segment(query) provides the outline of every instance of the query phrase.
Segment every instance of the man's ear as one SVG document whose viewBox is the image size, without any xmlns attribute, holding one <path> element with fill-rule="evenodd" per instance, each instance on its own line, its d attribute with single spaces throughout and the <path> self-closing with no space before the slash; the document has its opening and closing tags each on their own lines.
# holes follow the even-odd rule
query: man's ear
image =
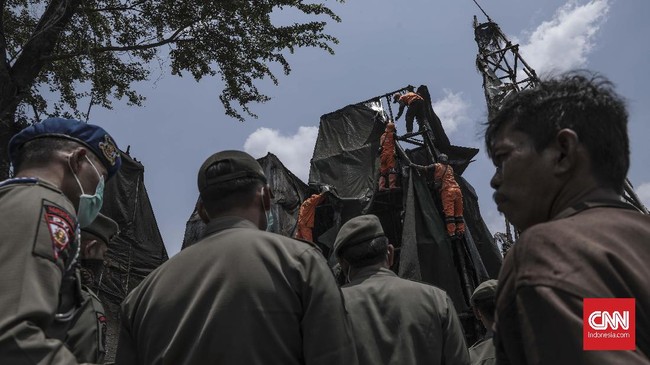
<svg viewBox="0 0 650 365">
<path fill-rule="evenodd" d="M 394 262 L 394 247 L 392 244 L 388 244 L 388 248 L 387 263 L 389 268 L 391 268 L 393 266 Z"/>
<path fill-rule="evenodd" d="M 574 169 L 580 158 L 581 147 L 578 135 L 574 130 L 566 128 L 557 132 L 553 146 L 556 150 L 555 169 L 555 174 L 564 174 Z"/>
<path fill-rule="evenodd" d="M 70 167 L 76 175 L 81 170 L 81 164 L 85 161 L 85 157 L 87 154 L 87 150 L 82 147 L 77 147 L 69 153 L 69 157 L 64 157 L 69 159 Z"/>
<path fill-rule="evenodd" d="M 82 249 L 83 251 L 81 257 L 86 258 L 90 257 L 93 251 L 94 246 L 97 244 L 97 240 L 93 239 L 92 240 L 88 240 L 83 244 L 82 245 Z"/>
<path fill-rule="evenodd" d="M 264 207 L 268 207 L 270 210 L 271 206 L 271 191 L 269 186 L 267 183 L 264 188 L 264 192 L 265 192 L 262 197 L 264 203 Z"/>
<path fill-rule="evenodd" d="M 203 223 L 208 224 L 210 220 L 209 216 L 204 206 L 201 198 L 200 197 L 197 203 L 196 208 L 200 217 L 203 222 Z"/>
</svg>

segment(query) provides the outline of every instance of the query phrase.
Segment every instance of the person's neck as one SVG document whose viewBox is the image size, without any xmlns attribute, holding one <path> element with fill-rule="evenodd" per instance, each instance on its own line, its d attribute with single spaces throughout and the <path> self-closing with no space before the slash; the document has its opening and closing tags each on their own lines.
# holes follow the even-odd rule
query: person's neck
<svg viewBox="0 0 650 365">
<path fill-rule="evenodd" d="M 620 200 L 620 195 L 610 188 L 603 187 L 595 181 L 593 181 L 588 184 L 575 184 L 571 185 L 567 184 L 567 188 L 563 190 L 559 193 L 551 207 L 549 214 L 549 219 L 551 219 L 566 209 L 584 202 L 599 200 Z"/>
<path fill-rule="evenodd" d="M 20 178 L 38 178 L 44 180 L 57 187 L 62 190 L 63 186 L 63 174 L 58 173 L 55 169 L 52 169 L 40 167 L 33 167 L 31 168 L 22 169 L 16 173 L 15 177 Z"/>
<path fill-rule="evenodd" d="M 350 280 L 354 280 L 354 279 L 361 271 L 374 270 L 378 271 L 379 270 L 383 268 L 388 268 L 387 264 L 382 262 L 383 263 L 379 263 L 372 265 L 365 266 L 357 268 L 351 268 L 349 274 Z"/>
<path fill-rule="evenodd" d="M 259 228 L 260 226 L 260 215 L 259 210 L 251 207 L 238 207 L 231 209 L 210 215 L 210 219 L 213 220 L 224 217 L 231 216 L 237 217 L 248 220 L 254 224 Z"/>
</svg>

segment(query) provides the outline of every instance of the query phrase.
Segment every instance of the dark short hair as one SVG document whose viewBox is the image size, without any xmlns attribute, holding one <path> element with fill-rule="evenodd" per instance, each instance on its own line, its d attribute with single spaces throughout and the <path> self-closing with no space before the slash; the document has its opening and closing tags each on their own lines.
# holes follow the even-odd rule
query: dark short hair
<svg viewBox="0 0 650 365">
<path fill-rule="evenodd" d="M 365 242 L 343 248 L 339 253 L 339 257 L 345 260 L 351 267 L 358 268 L 373 265 L 381 262 L 385 260 L 388 248 L 388 240 L 386 236 L 382 236 L 371 239 Z"/>
<path fill-rule="evenodd" d="M 237 206 L 246 205 L 252 201 L 256 193 L 261 187 L 265 186 L 265 182 L 258 178 L 243 177 L 208 186 L 200 193 L 201 199 L 206 210 L 209 214 L 213 214 L 229 210 Z M 206 170 L 205 174 L 209 178 L 234 172 L 232 165 L 226 161 L 222 161 L 209 166 Z"/>
<path fill-rule="evenodd" d="M 495 297 L 490 299 L 486 299 L 480 300 L 475 302 L 473 306 L 481 311 L 481 314 L 485 317 L 490 321 L 494 321 L 496 306 L 495 301 Z"/>
<path fill-rule="evenodd" d="M 501 108 L 486 124 L 485 139 L 488 154 L 492 159 L 492 145 L 498 131 L 506 125 L 511 124 L 515 130 L 525 133 L 533 142 L 537 152 L 543 151 L 561 129 L 568 128 L 576 132 L 581 142 L 586 148 L 591 158 L 593 174 L 603 186 L 610 187 L 621 193 L 629 166 L 629 138 L 627 132 L 628 115 L 624 101 L 614 90 L 613 84 L 603 76 L 587 71 L 573 71 L 557 77 L 544 80 L 537 87 L 516 93 L 507 98 Z"/>
<path fill-rule="evenodd" d="M 14 172 L 17 172 L 26 167 L 35 166 L 41 166 L 49 164 L 52 160 L 54 151 L 71 151 L 74 149 L 82 146 L 81 144 L 69 139 L 61 138 L 37 138 L 27 142 L 19 149 L 15 152 L 13 164 Z"/>
</svg>

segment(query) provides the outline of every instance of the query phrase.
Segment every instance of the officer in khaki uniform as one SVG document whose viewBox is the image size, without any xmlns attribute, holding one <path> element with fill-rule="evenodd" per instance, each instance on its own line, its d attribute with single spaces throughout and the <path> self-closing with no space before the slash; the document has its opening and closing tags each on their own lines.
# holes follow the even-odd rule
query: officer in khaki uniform
<svg viewBox="0 0 650 365">
<path fill-rule="evenodd" d="M 341 294 L 323 256 L 313 244 L 265 231 L 268 221 L 267 215 L 270 209 L 270 195 L 266 177 L 259 163 L 252 156 L 240 151 L 223 151 L 213 155 L 204 162 L 198 173 L 198 186 L 200 194 L 199 214 L 207 224 L 203 239 L 177 254 L 154 271 L 128 295 L 122 305 L 122 326 L 115 363 L 122 365 L 139 364 L 155 365 L 162 364 L 242 364 L 325 365 L 358 363 Z"/>
<path fill-rule="evenodd" d="M 389 244 L 378 218 L 373 215 L 363 215 L 351 219 L 342 226 L 335 241 L 334 252 L 349 282 L 342 289 L 353 328 L 360 364 L 398 364 L 402 365 L 417 364 L 469 364 L 469 357 L 460 322 L 450 299 L 444 291 L 432 286 L 400 278 L 389 269 L 393 262 L 394 248 Z"/>
<path fill-rule="evenodd" d="M 75 364 L 79 362 L 64 344 L 64 338 L 83 302 L 77 273 L 77 258 L 79 250 L 79 226 L 91 223 L 101 207 L 103 183 L 117 172 L 121 163 L 117 148 L 109 134 L 99 127 L 73 120 L 51 118 L 26 128 L 13 137 L 9 145 L 9 154 L 17 177 L 0 183 L 0 280 L 0 359 L 3 364 Z"/>
<path fill-rule="evenodd" d="M 498 280 L 487 280 L 476 287 L 470 299 L 470 302 L 475 315 L 481 322 L 487 331 L 483 338 L 470 347 L 469 352 L 472 365 L 492 365 L 496 364 L 496 352 L 493 340 L 493 334 L 492 327 L 494 323 L 495 303 Z"/>
<path fill-rule="evenodd" d="M 93 363 L 102 363 L 106 352 L 105 347 L 107 320 L 103 306 L 96 294 L 102 272 L 104 255 L 112 238 L 118 233 L 118 226 L 115 221 L 100 213 L 90 226 L 81 229 L 80 271 L 81 275 L 80 285 L 83 301 L 70 329 L 67 334 L 65 341 L 66 346 L 70 349 L 79 361 Z"/>
</svg>

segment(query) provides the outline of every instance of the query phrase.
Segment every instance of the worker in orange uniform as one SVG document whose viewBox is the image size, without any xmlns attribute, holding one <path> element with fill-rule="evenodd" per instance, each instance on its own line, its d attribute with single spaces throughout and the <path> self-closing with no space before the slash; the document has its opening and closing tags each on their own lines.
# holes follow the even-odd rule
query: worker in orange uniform
<svg viewBox="0 0 650 365">
<path fill-rule="evenodd" d="M 463 237 L 465 229 L 463 217 L 463 199 L 461 190 L 454 177 L 454 173 L 453 169 L 448 163 L 448 156 L 444 154 L 440 154 L 438 158 L 438 163 L 432 164 L 427 166 L 417 165 L 412 163 L 411 166 L 421 170 L 427 171 L 433 169 L 434 173 L 434 185 L 439 190 L 442 202 L 444 216 L 448 235 L 453 238 L 456 237 Z"/>
<path fill-rule="evenodd" d="M 379 150 L 380 154 L 380 168 L 379 191 L 383 191 L 392 190 L 397 188 L 397 177 L 395 151 L 395 124 L 392 122 L 388 122 L 386 126 L 385 130 L 380 139 L 380 146 Z M 386 189 L 386 178 L 388 175 L 389 187 Z"/>
<path fill-rule="evenodd" d="M 413 133 L 413 122 L 415 117 L 419 126 L 419 131 L 423 130 L 426 117 L 425 116 L 425 102 L 422 96 L 414 92 L 410 91 L 403 95 L 397 93 L 393 95 L 393 103 L 399 103 L 399 109 L 395 121 L 397 121 L 401 116 L 405 107 L 408 107 L 405 118 L 406 118 L 406 130 L 408 134 Z"/>
<path fill-rule="evenodd" d="M 323 202 L 329 189 L 325 189 L 319 194 L 314 194 L 305 200 L 300 207 L 297 223 L 295 238 L 301 239 L 309 241 L 313 241 L 312 231 L 315 223 L 315 211 L 317 206 Z"/>
</svg>

